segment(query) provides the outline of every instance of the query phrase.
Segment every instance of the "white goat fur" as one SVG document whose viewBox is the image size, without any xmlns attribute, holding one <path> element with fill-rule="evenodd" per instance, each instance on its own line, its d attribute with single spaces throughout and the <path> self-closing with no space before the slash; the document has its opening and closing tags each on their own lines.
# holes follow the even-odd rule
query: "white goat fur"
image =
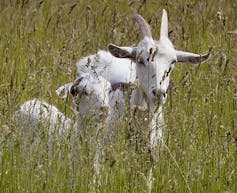
<svg viewBox="0 0 237 193">
<path fill-rule="evenodd" d="M 73 121 L 65 116 L 62 112 L 59 111 L 59 109 L 52 105 L 51 105 L 44 101 L 39 99 L 33 99 L 28 101 L 27 101 L 21 105 L 17 111 L 13 114 L 13 120 L 17 122 L 19 126 L 23 129 L 27 129 L 34 133 L 38 130 L 40 126 L 47 127 L 49 128 L 49 135 L 51 135 L 51 133 L 56 133 L 56 135 L 61 136 L 67 134 L 70 129 L 73 125 Z"/>
<path fill-rule="evenodd" d="M 109 52 L 103 50 L 99 50 L 97 54 L 88 56 L 83 58 L 77 62 L 76 67 L 77 65 L 77 76 L 82 76 L 80 75 L 86 73 L 95 74 L 95 72 L 98 76 L 102 76 L 112 84 L 114 83 L 123 82 L 125 83 L 134 82 L 136 78 L 136 74 L 135 63 L 128 59 L 124 58 L 119 58 L 115 57 Z"/>
<path fill-rule="evenodd" d="M 59 111 L 59 109 L 52 105 L 51 105 L 44 101 L 39 99 L 33 99 L 28 101 L 27 101 L 20 106 L 18 110 L 13 113 L 13 119 L 22 133 L 24 137 L 32 140 L 32 149 L 36 145 L 40 143 L 41 139 L 41 133 L 43 132 L 47 135 L 48 139 L 47 143 L 48 147 L 48 158 L 51 160 L 53 157 L 54 147 L 54 143 L 59 145 L 62 140 L 67 138 L 70 133 L 74 123 L 71 119 L 66 117 L 63 113 Z"/>
</svg>

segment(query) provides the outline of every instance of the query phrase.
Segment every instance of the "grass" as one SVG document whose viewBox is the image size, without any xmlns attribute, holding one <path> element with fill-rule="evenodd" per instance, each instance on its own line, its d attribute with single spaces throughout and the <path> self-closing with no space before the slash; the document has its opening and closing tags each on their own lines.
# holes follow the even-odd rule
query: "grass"
<svg viewBox="0 0 237 193">
<path fill-rule="evenodd" d="M 75 64 L 78 59 L 91 53 L 95 53 L 99 49 L 105 49 L 110 42 L 120 45 L 135 45 L 140 39 L 140 33 L 132 18 L 133 13 L 138 12 L 143 15 L 150 24 L 154 38 L 158 40 L 162 8 L 167 8 L 171 32 L 170 36 L 177 49 L 200 53 L 205 52 L 212 46 L 212 54 L 208 62 L 197 67 L 191 65 L 177 64 L 175 69 L 172 73 L 172 81 L 167 102 L 164 107 L 165 119 L 164 135 L 167 147 L 159 150 L 159 157 L 155 167 L 153 192 L 190 192 L 211 192 L 232 193 L 237 192 L 237 86 L 237 36 L 227 32 L 237 29 L 237 2 L 232 0 L 222 1 L 213 0 L 207 1 L 188 0 L 164 1 L 153 0 L 149 1 L 108 1 L 44 0 L 40 1 L 28 0 L 1 0 L 0 5 L 0 179 L 0 192 L 87 192 L 91 189 L 93 176 L 94 135 L 86 131 L 84 140 L 74 140 L 82 145 L 74 150 L 69 138 L 55 145 L 53 157 L 49 159 L 47 151 L 47 135 L 42 135 L 40 144 L 32 146 L 30 141 L 18 129 L 11 120 L 11 115 L 24 101 L 38 97 L 58 107 L 67 115 L 71 116 L 70 108 L 71 100 L 65 102 L 58 99 L 54 91 L 62 84 L 75 80 Z M 148 160 L 146 152 L 137 153 L 128 147 L 128 142 L 126 138 L 127 122 L 117 125 L 116 139 L 109 153 L 109 157 L 102 174 L 102 184 L 97 192 L 147 192 L 146 184 Z"/>
</svg>

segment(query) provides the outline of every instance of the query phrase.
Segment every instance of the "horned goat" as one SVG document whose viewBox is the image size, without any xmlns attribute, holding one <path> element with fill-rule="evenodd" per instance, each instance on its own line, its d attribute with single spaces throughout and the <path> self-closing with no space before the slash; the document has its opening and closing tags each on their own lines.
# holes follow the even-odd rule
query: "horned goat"
<svg viewBox="0 0 237 193">
<path fill-rule="evenodd" d="M 148 124 L 147 122 L 150 135 L 150 150 L 153 152 L 160 138 L 162 141 L 162 125 L 164 124 L 162 112 L 162 107 L 166 100 L 167 96 L 167 91 L 170 80 L 170 75 L 177 62 L 186 63 L 199 64 L 205 61 L 209 58 L 209 53 L 202 55 L 176 50 L 168 36 L 168 19 L 166 10 L 163 10 L 161 23 L 160 38 L 158 41 L 153 39 L 149 25 L 143 18 L 143 17 L 137 14 L 134 17 L 142 33 L 143 38 L 136 47 L 121 47 L 111 44 L 108 46 L 109 52 L 101 50 L 97 54 L 88 56 L 80 60 L 77 64 L 77 75 L 79 76 L 84 73 L 96 74 L 105 78 L 112 84 L 123 83 L 134 83 L 137 78 L 139 81 L 139 86 L 133 90 L 130 100 L 132 105 L 136 109 L 143 109 L 152 117 Z M 152 175 L 152 167 L 150 171 L 149 183 L 151 183 Z M 115 109 L 112 105 L 111 109 Z"/>
<path fill-rule="evenodd" d="M 147 109 L 153 116 L 151 123 L 151 134 L 150 143 L 152 148 L 156 146 L 158 140 L 162 135 L 162 131 L 157 122 L 163 122 L 162 111 L 162 106 L 165 102 L 167 97 L 167 91 L 170 79 L 170 75 L 174 67 L 177 62 L 197 64 L 201 63 L 207 60 L 209 56 L 209 53 L 201 55 L 177 50 L 174 47 L 168 36 L 168 19 L 166 10 L 163 10 L 160 34 L 160 38 L 158 41 L 153 39 L 151 33 L 148 23 L 139 15 L 135 15 L 135 19 L 139 26 L 142 33 L 143 39 L 136 47 L 121 47 L 111 44 L 109 46 L 109 52 L 101 50 L 96 54 L 85 57 L 77 62 L 77 76 L 81 76 L 81 74 L 86 73 L 95 74 L 99 76 L 102 76 L 112 84 L 125 84 L 135 83 L 137 78 L 139 81 L 139 86 L 133 92 L 131 98 L 131 105 L 143 109 Z"/>
</svg>

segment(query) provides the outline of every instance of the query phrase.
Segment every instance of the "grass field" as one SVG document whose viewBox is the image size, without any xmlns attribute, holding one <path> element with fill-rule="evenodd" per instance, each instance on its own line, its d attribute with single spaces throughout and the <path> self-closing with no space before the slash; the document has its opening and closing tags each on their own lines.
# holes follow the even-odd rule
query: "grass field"
<svg viewBox="0 0 237 193">
<path fill-rule="evenodd" d="M 41 98 L 58 107 L 68 116 L 72 115 L 70 110 L 71 100 L 63 101 L 57 98 L 55 91 L 60 85 L 74 80 L 76 71 L 75 64 L 78 59 L 91 53 L 95 53 L 99 49 L 106 49 L 109 43 L 120 45 L 135 45 L 141 38 L 139 30 L 132 18 L 133 14 L 138 12 L 150 23 L 154 39 L 159 39 L 159 32 L 162 9 L 168 9 L 170 37 L 177 49 L 198 53 L 204 53 L 212 47 L 211 57 L 207 62 L 198 66 L 177 64 L 171 76 L 172 81 L 167 102 L 164 107 L 165 120 L 164 137 L 167 147 L 160 150 L 158 161 L 155 166 L 153 187 L 152 192 L 156 193 L 160 192 L 237 193 L 237 35 L 229 32 L 237 29 L 237 0 L 231 0 L 222 1 L 216 0 L 179 0 L 173 1 L 147 0 L 117 0 L 113 1 L 75 0 L 0 0 L 0 192 L 19 193 L 54 192 L 87 192 L 91 190 L 93 175 L 93 159 L 94 155 L 93 136 L 89 131 L 85 133 L 85 138 L 80 140 L 80 149 L 73 150 L 71 139 L 66 139 L 55 145 L 53 157 L 49 159 L 47 151 L 47 135 L 42 135 L 40 144 L 33 146 L 28 138 L 23 135 L 11 120 L 12 113 L 25 101 L 36 97 Z M 102 184 L 97 192 L 116 193 L 121 192 L 138 193 L 147 192 L 147 161 L 145 153 L 137 153 L 127 145 L 126 132 L 128 126 L 125 121 L 118 128 L 115 143 L 102 174 Z"/>
</svg>

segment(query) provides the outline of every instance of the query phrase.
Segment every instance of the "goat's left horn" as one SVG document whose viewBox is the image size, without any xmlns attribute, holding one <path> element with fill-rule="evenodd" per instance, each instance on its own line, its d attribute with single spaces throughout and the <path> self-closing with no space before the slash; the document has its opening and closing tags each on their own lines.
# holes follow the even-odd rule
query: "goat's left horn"
<svg viewBox="0 0 237 193">
<path fill-rule="evenodd" d="M 143 38 L 148 37 L 152 38 L 152 36 L 149 24 L 148 24 L 142 16 L 138 14 L 136 14 L 135 13 L 134 18 L 138 24 L 143 36 Z"/>
</svg>

